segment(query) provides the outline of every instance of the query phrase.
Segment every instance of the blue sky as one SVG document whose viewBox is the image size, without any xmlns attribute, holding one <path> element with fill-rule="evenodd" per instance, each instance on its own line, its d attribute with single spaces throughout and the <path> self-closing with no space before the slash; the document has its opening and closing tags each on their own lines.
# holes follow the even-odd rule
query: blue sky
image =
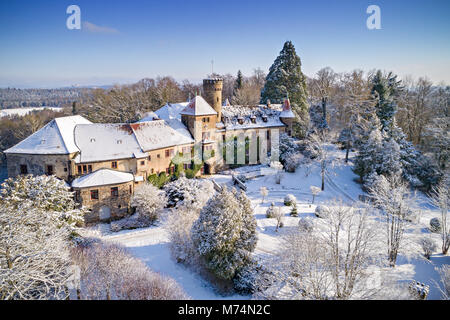
<svg viewBox="0 0 450 320">
<path fill-rule="evenodd" d="M 339 72 L 357 68 L 368 70 L 375 68 L 391 70 L 400 75 L 426 76 L 434 82 L 444 81 L 450 84 L 450 0 L 414 1 L 392 0 L 388 1 L 340 0 L 295 1 L 233 0 L 137 1 L 100 0 L 78 1 L 50 0 L 42 1 L 0 0 L 0 86 L 37 87 L 53 87 L 77 84 L 96 85 L 133 82 L 145 77 L 170 75 L 178 80 L 187 79 L 198 81 L 211 71 L 211 60 L 214 60 L 214 72 L 235 74 L 239 69 L 249 76 L 253 69 L 259 67 L 267 72 L 286 40 L 292 40 L 303 63 L 303 71 L 310 76 L 322 67 L 329 66 Z M 81 9 L 82 30 L 68 30 L 66 26 L 66 7 L 76 3 Z M 381 30 L 370 30 L 366 28 L 367 8 L 371 3 L 381 7 Z"/>
</svg>

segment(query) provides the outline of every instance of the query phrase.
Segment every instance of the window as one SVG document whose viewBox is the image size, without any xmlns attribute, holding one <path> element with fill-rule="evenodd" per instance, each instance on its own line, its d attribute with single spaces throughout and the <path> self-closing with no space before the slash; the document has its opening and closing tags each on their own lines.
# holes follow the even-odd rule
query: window
<svg viewBox="0 0 450 320">
<path fill-rule="evenodd" d="M 132 194 L 132 187 L 130 184 L 129 189 L 129 193 Z"/>
<path fill-rule="evenodd" d="M 78 174 L 81 175 L 82 173 L 82 166 L 80 165 L 78 165 L 77 169 L 78 167 Z"/>
<path fill-rule="evenodd" d="M 54 174 L 53 165 L 47 165 L 47 175 L 52 175 Z"/>
<path fill-rule="evenodd" d="M 170 168 L 166 168 L 165 170 L 167 175 L 168 173 L 169 175 Z"/>
<path fill-rule="evenodd" d="M 91 190 L 90 193 L 91 196 L 91 200 L 96 200 L 100 199 L 98 197 L 98 191 L 96 188 L 95 190 Z"/>
<path fill-rule="evenodd" d="M 173 166 L 169 169 L 171 169 L 171 173 L 174 174 L 175 170 L 175 167 Z"/>
<path fill-rule="evenodd" d="M 116 169 L 117 169 L 117 161 L 113 161 L 112 163 L 111 161 L 111 168 Z"/>
<path fill-rule="evenodd" d="M 169 150 L 165 150 L 165 156 L 166 158 L 174 155 L 174 149 L 167 149 Z"/>
<path fill-rule="evenodd" d="M 85 165 L 83 165 L 83 173 L 84 175 L 87 171 L 87 166 Z"/>
<path fill-rule="evenodd" d="M 153 174 L 154 173 L 154 169 L 152 168 L 151 170 L 151 174 Z"/>
<path fill-rule="evenodd" d="M 111 197 L 116 198 L 119 196 L 118 189 L 118 187 L 112 187 L 111 190 Z"/>
<path fill-rule="evenodd" d="M 88 173 L 92 173 L 92 165 L 88 165 Z"/>
<path fill-rule="evenodd" d="M 267 130 L 266 135 L 267 139 L 270 140 L 270 130 Z"/>
<path fill-rule="evenodd" d="M 27 174 L 28 174 L 28 172 L 27 165 L 20 165 L 20 173 L 24 175 Z"/>
<path fill-rule="evenodd" d="M 157 158 L 160 158 L 160 154 L 157 154 Z"/>
<path fill-rule="evenodd" d="M 64 171 L 65 172 L 69 171 L 68 170 L 65 166 Z"/>
<path fill-rule="evenodd" d="M 151 161 L 151 156 L 149 155 L 148 157 L 148 161 Z"/>
<path fill-rule="evenodd" d="M 143 166 L 145 165 L 145 160 L 144 160 L 139 163 Z"/>
</svg>

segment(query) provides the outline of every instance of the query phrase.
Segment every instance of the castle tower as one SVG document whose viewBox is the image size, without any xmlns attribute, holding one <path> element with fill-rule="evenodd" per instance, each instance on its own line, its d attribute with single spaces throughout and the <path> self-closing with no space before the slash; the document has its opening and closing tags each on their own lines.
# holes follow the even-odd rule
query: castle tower
<svg viewBox="0 0 450 320">
<path fill-rule="evenodd" d="M 223 79 L 219 78 L 212 78 L 208 79 L 204 79 L 203 82 L 204 99 L 210 104 L 217 113 L 217 122 L 221 122 L 222 101 L 222 97 Z"/>
</svg>

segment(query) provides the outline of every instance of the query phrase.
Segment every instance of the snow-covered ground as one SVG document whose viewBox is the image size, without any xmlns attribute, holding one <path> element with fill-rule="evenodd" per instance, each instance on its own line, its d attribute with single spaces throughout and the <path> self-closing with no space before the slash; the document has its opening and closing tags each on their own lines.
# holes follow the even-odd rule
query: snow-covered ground
<svg viewBox="0 0 450 320">
<path fill-rule="evenodd" d="M 16 115 L 20 116 L 24 116 L 29 113 L 33 111 L 51 110 L 54 111 L 61 111 L 62 109 L 63 108 L 53 107 L 31 107 L 27 108 L 23 108 L 5 109 L 0 110 L 0 118 L 8 116 L 12 116 Z"/>
<path fill-rule="evenodd" d="M 284 173 L 281 184 L 275 184 L 275 176 L 262 176 L 246 181 L 247 194 L 251 200 L 257 222 L 258 244 L 254 254 L 262 258 L 276 251 L 280 242 L 280 236 L 291 228 L 297 226 L 300 217 L 313 216 L 316 205 L 334 199 L 339 199 L 348 204 L 358 200 L 358 196 L 363 193 L 359 185 L 355 180 L 356 176 L 352 171 L 352 161 L 346 164 L 344 160 L 345 153 L 330 146 L 331 157 L 333 158 L 333 166 L 329 167 L 325 183 L 325 191 L 320 193 L 315 200 L 315 204 L 311 204 L 310 186 L 314 185 L 320 187 L 321 183 L 319 167 L 315 165 L 298 168 L 295 173 Z M 208 283 L 190 270 L 177 263 L 172 259 L 169 251 L 167 234 L 164 228 L 164 222 L 159 226 L 110 234 L 108 225 L 99 225 L 104 240 L 117 242 L 127 247 L 137 257 L 141 259 L 152 269 L 175 279 L 193 299 L 247 299 L 251 296 L 237 296 L 225 297 L 218 295 Z M 435 267 L 450 263 L 450 256 L 445 256 L 435 253 L 429 262 L 419 256 L 412 258 L 400 256 L 395 267 L 391 271 L 401 281 L 408 281 L 415 280 L 430 285 L 429 299 L 440 299 L 440 294 L 433 281 L 440 281 Z M 427 227 L 431 218 L 439 216 L 438 211 L 430 206 L 424 195 L 418 193 L 418 205 L 421 212 L 415 229 L 408 230 L 410 242 L 427 234 L 440 244 L 440 238 L 438 234 L 430 234 Z M 285 212 L 284 227 L 275 232 L 276 220 L 265 218 L 265 212 L 272 201 Z M 290 208 L 283 206 L 283 199 L 287 193 L 293 194 L 297 199 L 298 217 L 289 217 Z M 247 166 L 226 173 L 251 175 L 261 168 L 258 166 Z M 210 177 L 220 184 L 232 185 L 231 175 L 218 174 Z M 259 188 L 265 185 L 270 192 L 262 204 Z"/>
</svg>

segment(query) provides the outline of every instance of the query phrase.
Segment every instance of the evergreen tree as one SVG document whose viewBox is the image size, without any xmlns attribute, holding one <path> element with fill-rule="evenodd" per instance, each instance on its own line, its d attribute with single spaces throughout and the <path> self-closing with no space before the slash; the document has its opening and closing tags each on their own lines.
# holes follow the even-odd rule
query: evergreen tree
<svg viewBox="0 0 450 320">
<path fill-rule="evenodd" d="M 291 41 L 286 41 L 279 55 L 270 68 L 267 76 L 265 85 L 261 92 L 261 103 L 266 103 L 268 99 L 273 103 L 283 103 L 284 99 L 288 96 L 294 113 L 296 116 L 296 120 L 294 124 L 294 135 L 301 136 L 305 134 L 308 121 L 308 113 L 307 90 L 306 78 L 302 72 L 301 67 L 301 62 L 300 58 L 296 53 L 294 46 Z"/>
<path fill-rule="evenodd" d="M 191 232 L 193 242 L 206 266 L 214 275 L 221 279 L 230 280 L 235 276 L 236 272 L 242 268 L 250 262 L 250 253 L 255 249 L 257 240 L 256 235 L 256 222 L 253 215 L 250 202 L 244 194 L 237 195 L 237 191 L 229 191 L 224 186 L 219 195 L 211 198 L 203 209 L 201 210 L 199 218 L 193 225 Z"/>
<path fill-rule="evenodd" d="M 235 92 L 243 87 L 243 83 L 244 81 L 243 76 L 241 71 L 239 70 L 237 74 L 237 77 L 235 83 L 234 90 Z"/>
<path fill-rule="evenodd" d="M 401 81 L 397 81 L 397 76 L 392 74 L 391 72 L 385 75 L 379 69 L 372 79 L 372 84 L 373 84 L 371 93 L 377 101 L 375 108 L 376 108 L 376 113 L 381 122 L 382 129 L 387 129 L 393 123 L 393 119 L 397 110 L 397 104 L 394 98 L 397 94 L 400 89 L 400 85 Z"/>
</svg>

